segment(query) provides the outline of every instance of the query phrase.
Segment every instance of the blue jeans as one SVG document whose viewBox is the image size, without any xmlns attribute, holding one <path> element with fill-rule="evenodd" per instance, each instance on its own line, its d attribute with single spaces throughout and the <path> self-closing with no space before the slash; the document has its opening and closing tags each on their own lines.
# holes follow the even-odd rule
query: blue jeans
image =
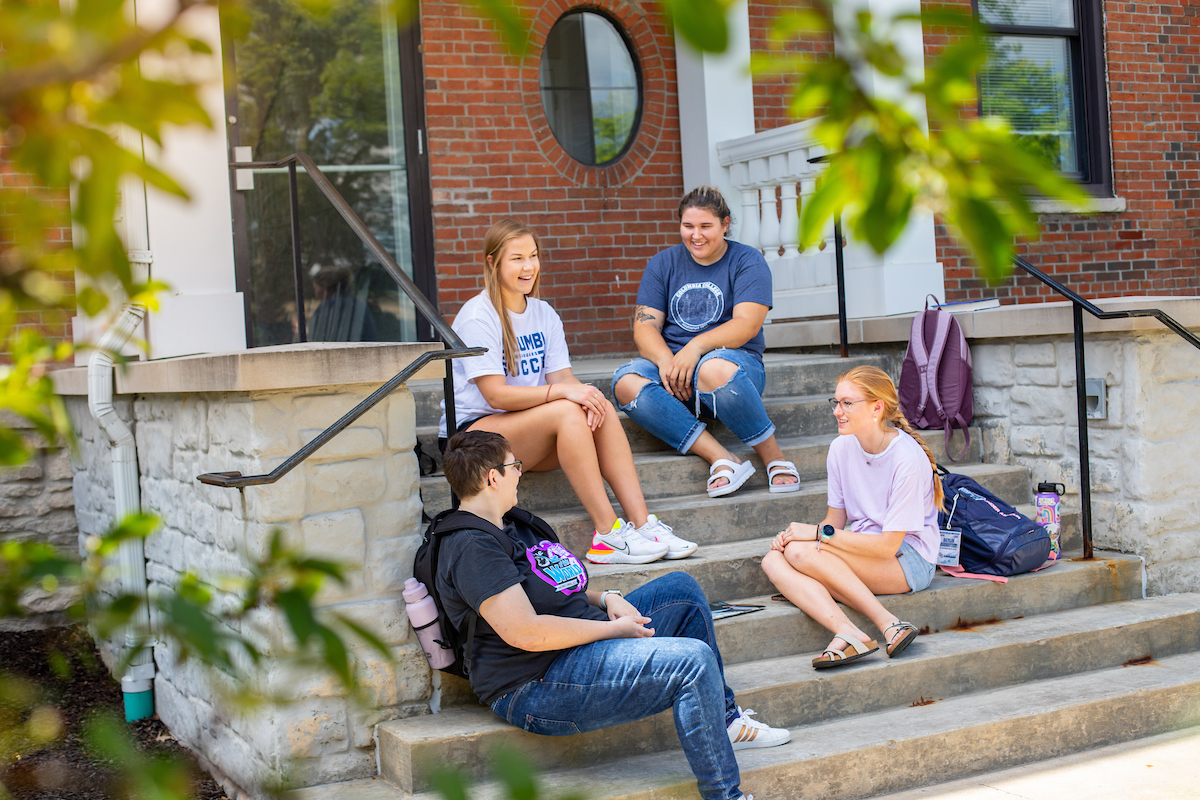
<svg viewBox="0 0 1200 800">
<path fill-rule="evenodd" d="M 697 582 L 686 573 L 671 573 L 647 583 L 625 597 L 651 622 L 656 634 L 651 638 L 606 640 L 572 648 L 557 658 L 543 677 L 493 701 L 491 709 L 506 721 L 531 732 L 546 735 L 567 735 L 629 722 L 672 708 L 678 737 L 704 800 L 734 800 L 740 796 L 740 773 L 726 729 L 737 715 L 733 692 L 725 683 L 708 602 Z"/>
<path fill-rule="evenodd" d="M 758 445 L 774 435 L 775 427 L 767 415 L 761 396 L 765 388 L 765 369 L 759 356 L 746 350 L 719 348 L 705 354 L 698 363 L 692 378 L 693 395 L 689 407 L 674 396 L 663 386 L 658 368 L 653 362 L 643 358 L 636 358 L 617 369 L 613 379 L 614 392 L 617 382 L 624 376 L 632 373 L 652 381 L 642 387 L 631 403 L 617 406 L 642 427 L 681 453 L 686 454 L 707 426 L 697 418 L 702 414 L 723 423 L 748 446 Z M 697 390 L 700 366 L 714 357 L 734 364 L 739 368 L 729 381 L 711 393 Z"/>
</svg>

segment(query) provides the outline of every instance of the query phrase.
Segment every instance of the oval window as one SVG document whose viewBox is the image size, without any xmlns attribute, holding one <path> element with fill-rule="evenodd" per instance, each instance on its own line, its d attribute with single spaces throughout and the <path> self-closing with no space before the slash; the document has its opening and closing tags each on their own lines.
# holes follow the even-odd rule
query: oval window
<svg viewBox="0 0 1200 800">
<path fill-rule="evenodd" d="M 640 90 L 637 67 L 630 47 L 614 23 L 601 14 L 585 11 L 570 12 L 558 20 L 549 33 L 542 56 L 539 82 L 543 106 L 553 133 L 560 145 L 577 161 L 593 166 L 610 163 L 622 155 L 630 144 L 640 111 Z"/>
</svg>

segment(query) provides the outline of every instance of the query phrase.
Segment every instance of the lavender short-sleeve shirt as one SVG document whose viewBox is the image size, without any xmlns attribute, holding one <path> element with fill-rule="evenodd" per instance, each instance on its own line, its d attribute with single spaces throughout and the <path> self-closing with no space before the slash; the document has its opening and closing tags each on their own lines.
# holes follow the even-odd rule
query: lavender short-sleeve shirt
<svg viewBox="0 0 1200 800">
<path fill-rule="evenodd" d="M 934 502 L 933 472 L 928 458 L 921 446 L 905 432 L 900 431 L 882 453 L 873 456 L 866 453 L 855 435 L 841 435 L 831 444 L 827 458 L 828 486 L 828 506 L 847 510 L 847 530 L 878 536 L 885 531 L 906 531 L 905 539 L 927 562 L 936 563 L 939 538 L 936 509 Z"/>
</svg>

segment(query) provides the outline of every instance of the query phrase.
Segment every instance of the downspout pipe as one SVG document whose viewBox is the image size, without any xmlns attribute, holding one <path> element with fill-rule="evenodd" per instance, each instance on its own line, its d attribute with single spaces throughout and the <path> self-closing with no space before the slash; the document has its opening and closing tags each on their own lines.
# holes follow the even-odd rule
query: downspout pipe
<svg viewBox="0 0 1200 800">
<path fill-rule="evenodd" d="M 90 358 L 88 368 L 88 400 L 91 414 L 112 445 L 112 463 L 116 521 L 141 510 L 139 476 L 134 434 L 114 408 L 114 357 L 128 342 L 146 314 L 146 307 L 132 303 L 125 306 L 115 323 L 107 330 Z M 123 593 L 138 596 L 142 600 L 131 623 L 125 630 L 125 648 L 132 650 L 141 646 L 121 678 L 126 721 L 131 722 L 152 716 L 154 712 L 153 685 L 155 674 L 148 602 L 148 594 L 143 539 L 131 538 L 120 543 L 117 556 Z"/>
</svg>

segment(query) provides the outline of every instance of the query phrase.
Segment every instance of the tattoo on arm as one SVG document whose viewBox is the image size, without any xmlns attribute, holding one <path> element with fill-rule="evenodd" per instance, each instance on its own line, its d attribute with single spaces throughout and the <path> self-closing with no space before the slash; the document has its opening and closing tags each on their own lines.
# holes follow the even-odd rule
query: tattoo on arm
<svg viewBox="0 0 1200 800">
<path fill-rule="evenodd" d="M 642 322 L 655 323 L 660 321 L 651 311 L 646 305 L 636 305 L 634 310 L 635 318 L 635 322 Z"/>
</svg>

